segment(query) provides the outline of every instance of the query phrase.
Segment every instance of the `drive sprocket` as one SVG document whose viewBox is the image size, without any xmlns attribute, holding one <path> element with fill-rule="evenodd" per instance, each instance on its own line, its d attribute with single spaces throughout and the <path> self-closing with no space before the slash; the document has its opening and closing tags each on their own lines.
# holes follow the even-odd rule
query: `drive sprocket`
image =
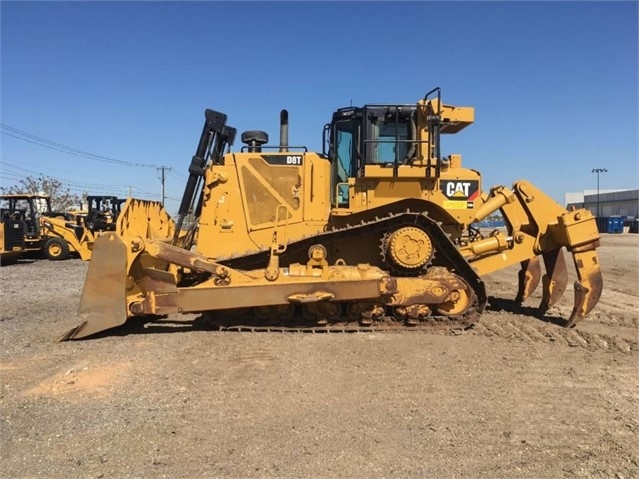
<svg viewBox="0 0 639 479">
<path fill-rule="evenodd" d="M 434 249 L 431 239 L 425 231 L 419 228 L 412 226 L 404 226 L 399 228 L 386 237 L 384 242 L 385 256 L 388 263 L 392 266 L 400 270 L 418 270 L 426 266 L 433 256 Z"/>
</svg>

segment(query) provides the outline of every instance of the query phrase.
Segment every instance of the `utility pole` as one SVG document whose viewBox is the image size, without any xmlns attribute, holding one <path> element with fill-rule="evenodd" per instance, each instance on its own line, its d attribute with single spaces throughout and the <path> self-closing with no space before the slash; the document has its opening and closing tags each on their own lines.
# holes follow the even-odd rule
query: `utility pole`
<svg viewBox="0 0 639 479">
<path fill-rule="evenodd" d="M 608 171 L 607 169 L 603 168 L 594 168 L 593 170 L 592 168 L 592 173 L 596 173 L 597 175 L 597 217 L 598 219 L 601 215 L 600 208 L 600 173 L 604 173 Z"/>
<path fill-rule="evenodd" d="M 165 170 L 171 171 L 172 168 L 164 166 L 161 166 L 156 168 L 159 171 L 161 171 L 161 202 L 162 206 L 164 206 L 165 194 Z"/>
</svg>

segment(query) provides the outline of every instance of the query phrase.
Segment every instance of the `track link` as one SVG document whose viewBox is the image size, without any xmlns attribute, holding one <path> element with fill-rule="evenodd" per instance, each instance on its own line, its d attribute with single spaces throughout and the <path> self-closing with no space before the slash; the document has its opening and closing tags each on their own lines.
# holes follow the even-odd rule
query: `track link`
<svg viewBox="0 0 639 479">
<path fill-rule="evenodd" d="M 454 318 L 441 316 L 431 316 L 423 320 L 410 324 L 405 321 L 395 319 L 391 316 L 385 316 L 365 325 L 358 321 L 343 318 L 324 324 L 307 320 L 301 316 L 297 316 L 285 321 L 274 319 L 270 321 L 264 321 L 249 313 L 235 315 L 231 312 L 212 312 L 204 313 L 201 319 L 202 323 L 208 327 L 214 327 L 221 331 L 252 332 L 320 333 L 351 333 L 424 330 L 423 331 L 443 330 L 466 330 L 472 326 L 479 316 L 468 314 Z"/>
</svg>

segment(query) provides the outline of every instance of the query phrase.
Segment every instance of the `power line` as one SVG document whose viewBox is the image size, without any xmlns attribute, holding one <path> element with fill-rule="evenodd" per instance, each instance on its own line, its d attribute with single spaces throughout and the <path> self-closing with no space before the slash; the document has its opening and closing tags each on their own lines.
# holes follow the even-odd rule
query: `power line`
<svg viewBox="0 0 639 479">
<path fill-rule="evenodd" d="M 42 176 L 48 176 L 53 177 L 62 174 L 68 175 L 69 174 L 73 175 L 76 172 L 71 172 L 67 170 L 59 170 L 54 168 L 50 168 L 48 165 L 44 167 L 40 167 L 40 171 L 36 171 L 25 168 L 15 165 L 21 162 L 8 163 L 0 160 L 0 171 L 4 171 L 3 170 L 2 166 L 13 169 L 22 171 L 39 177 Z M 82 175 L 82 179 L 105 180 L 104 176 L 99 178 L 94 176 L 85 175 L 83 170 Z M 55 173 L 50 173 L 52 171 Z"/>
<path fill-rule="evenodd" d="M 7 167 L 33 174 L 39 175 L 42 173 L 37 172 L 13 165 L 12 164 L 1 161 L 0 160 L 0 164 L 7 166 Z"/>
<path fill-rule="evenodd" d="M 46 175 L 60 182 L 62 186 L 66 187 L 74 191 L 83 191 L 95 189 L 100 189 L 103 191 L 110 191 L 120 189 L 124 189 L 130 192 L 132 188 L 144 195 L 154 197 L 159 196 L 155 193 L 150 193 L 137 187 L 131 186 L 130 184 L 92 183 L 79 182 L 74 180 L 70 180 L 50 175 Z M 11 168 L 40 176 L 44 176 L 43 173 L 16 166 L 2 161 L 0 161 L 0 165 L 4 165 Z M 11 178 L 5 177 L 3 178 L 13 181 L 18 181 L 26 179 L 24 175 L 5 170 L 0 170 L 0 172 L 12 176 Z"/>
<path fill-rule="evenodd" d="M 16 174 L 8 172 L 2 172 L 4 173 L 0 174 L 0 178 L 7 179 L 11 181 L 15 181 L 24 178 Z"/>
<path fill-rule="evenodd" d="M 134 187 L 140 194 L 145 196 L 155 198 L 160 196 L 156 193 L 151 193 L 142 189 L 128 185 L 120 184 L 94 184 L 74 181 L 61 178 L 49 177 L 60 182 L 61 186 L 66 188 L 70 191 L 83 193 L 90 192 L 103 192 L 112 193 L 116 190 L 129 190 Z M 0 178 L 14 182 L 18 182 L 27 178 L 22 174 L 4 170 L 0 173 Z M 16 168 L 27 172 L 31 171 L 23 168 L 15 167 Z"/>
<path fill-rule="evenodd" d="M 174 171 L 170 171 L 172 172 L 169 172 L 169 175 L 174 177 L 174 178 L 182 180 L 186 182 L 188 179 L 186 176 L 181 174 Z"/>
<path fill-rule="evenodd" d="M 148 164 L 125 161 L 116 159 L 101 155 L 97 155 L 89 152 L 65 145 L 24 131 L 0 122 L 0 127 L 2 130 L 2 134 L 33 144 L 74 156 L 81 157 L 96 161 L 133 167 L 140 167 L 155 168 L 158 166 Z"/>
<path fill-rule="evenodd" d="M 67 184 L 71 185 L 84 186 L 98 186 L 111 187 L 116 188 L 121 187 L 123 188 L 129 186 L 124 184 L 96 183 L 91 184 L 91 183 L 82 182 L 53 176 L 51 175 L 46 175 L 61 182 Z M 42 173 L 33 171 L 28 169 L 15 166 L 2 161 L 0 161 L 0 164 L 4 165 L 17 170 L 36 175 L 39 177 L 44 176 Z M 5 170 L 3 173 L 13 173 Z M 21 179 L 25 178 L 24 175 L 21 175 Z"/>
</svg>

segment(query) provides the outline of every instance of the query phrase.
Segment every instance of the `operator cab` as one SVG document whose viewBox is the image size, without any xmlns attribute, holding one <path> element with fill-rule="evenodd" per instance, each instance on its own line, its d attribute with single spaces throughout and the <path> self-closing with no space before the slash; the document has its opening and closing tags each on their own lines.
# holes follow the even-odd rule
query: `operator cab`
<svg viewBox="0 0 639 479">
<path fill-rule="evenodd" d="M 0 195 L 0 203 L 2 203 L 2 215 L 3 219 L 9 218 L 24 225 L 24 236 L 25 246 L 28 251 L 40 249 L 41 235 L 39 218 L 42 216 L 48 216 L 52 214 L 51 210 L 50 197 L 46 195 L 32 194 L 12 194 Z"/>
<path fill-rule="evenodd" d="M 428 92 L 417 104 L 371 104 L 360 107 L 341 108 L 334 113 L 330 124 L 325 125 L 323 136 L 323 153 L 331 161 L 331 189 L 333 206 L 341 207 L 348 206 L 349 189 L 362 178 L 375 178 L 392 183 L 399 177 L 410 179 L 429 178 L 429 188 L 435 188 L 443 168 L 449 168 L 453 164 L 452 157 L 455 157 L 454 167 L 461 167 L 461 156 L 456 154 L 442 159 L 440 145 L 440 134 L 455 134 L 474 122 L 474 111 L 473 107 L 459 107 L 441 103 L 441 89 L 438 87 Z"/>
<path fill-rule="evenodd" d="M 367 105 L 360 108 L 352 107 L 340 109 L 334 113 L 331 124 L 327 125 L 329 146 L 328 155 L 331 161 L 337 160 L 338 175 L 344 180 L 348 177 L 358 177 L 363 175 L 363 165 L 368 164 L 393 167 L 397 164 L 408 164 L 415 158 L 416 148 L 415 105 Z"/>
<path fill-rule="evenodd" d="M 85 219 L 85 224 L 88 229 L 92 231 L 115 231 L 116 227 L 116 222 L 121 210 L 121 205 L 127 200 L 118 198 L 114 196 L 87 196 L 88 209 L 88 213 Z"/>
<path fill-rule="evenodd" d="M 337 206 L 346 206 L 348 199 L 348 179 L 365 177 L 365 165 L 374 165 L 384 168 L 390 168 L 396 177 L 399 165 L 409 165 L 416 157 L 417 132 L 415 120 L 417 105 L 410 105 L 366 105 L 362 107 L 350 107 L 337 110 L 333 115 L 331 123 L 325 126 L 324 137 L 324 155 L 328 146 L 328 156 L 332 164 L 331 183 L 331 191 L 338 191 Z"/>
</svg>

